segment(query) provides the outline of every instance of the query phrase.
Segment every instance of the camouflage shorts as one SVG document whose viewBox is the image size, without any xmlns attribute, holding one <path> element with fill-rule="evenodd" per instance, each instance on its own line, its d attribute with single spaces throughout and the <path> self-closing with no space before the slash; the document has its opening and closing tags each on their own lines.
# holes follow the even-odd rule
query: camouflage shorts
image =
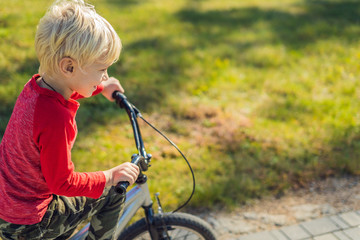
<svg viewBox="0 0 360 240">
<path fill-rule="evenodd" d="M 41 222 L 33 225 L 20 225 L 9 223 L 1 219 L 0 220 L 0 236 L 3 240 L 10 239 L 43 240 L 44 239 L 66 239 L 70 237 L 78 225 L 84 221 L 90 219 L 90 224 L 89 233 L 87 239 L 111 239 L 121 212 L 121 209 L 125 200 L 125 196 L 117 194 L 113 188 L 109 189 L 105 189 L 103 195 L 97 199 L 82 197 L 67 197 L 54 195 L 54 197 L 47 210 Z"/>
</svg>

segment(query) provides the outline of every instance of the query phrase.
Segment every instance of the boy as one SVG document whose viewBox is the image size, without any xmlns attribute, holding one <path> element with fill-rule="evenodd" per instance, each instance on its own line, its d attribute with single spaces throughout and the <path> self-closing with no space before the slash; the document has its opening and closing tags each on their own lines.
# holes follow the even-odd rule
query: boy
<svg viewBox="0 0 360 240">
<path fill-rule="evenodd" d="M 4 239 L 65 239 L 70 236 L 79 223 L 91 217 L 88 239 L 111 239 L 125 197 L 115 193 L 113 187 L 120 181 L 127 181 L 132 185 L 139 174 L 138 166 L 130 163 L 125 163 L 109 170 L 85 173 L 75 172 L 71 157 L 71 151 L 77 132 L 75 117 L 79 104 L 76 99 L 92 96 L 101 92 L 107 99 L 112 100 L 112 92 L 116 90 L 123 92 L 119 81 L 108 76 L 106 69 L 118 59 L 121 49 L 121 42 L 111 25 L 94 11 L 93 6 L 86 4 L 81 0 L 57 0 L 40 21 L 35 38 L 35 48 L 40 64 L 39 72 L 25 86 L 18 98 L 0 146 L 0 237 Z"/>
</svg>

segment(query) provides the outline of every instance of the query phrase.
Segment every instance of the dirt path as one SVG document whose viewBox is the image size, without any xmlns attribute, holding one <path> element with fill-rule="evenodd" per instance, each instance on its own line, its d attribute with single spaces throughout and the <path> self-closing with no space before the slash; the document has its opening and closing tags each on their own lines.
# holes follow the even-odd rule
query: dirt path
<svg viewBox="0 0 360 240">
<path fill-rule="evenodd" d="M 208 221 L 220 235 L 220 239 L 234 239 L 240 236 L 255 232 L 274 229 L 289 225 L 296 224 L 305 221 L 352 210 L 360 210 L 360 177 L 344 177 L 342 178 L 331 178 L 324 180 L 311 183 L 307 188 L 294 191 L 289 191 L 282 197 L 278 199 L 271 197 L 256 201 L 251 204 L 240 207 L 230 212 L 220 211 L 207 212 L 199 213 L 198 215 Z"/>
</svg>

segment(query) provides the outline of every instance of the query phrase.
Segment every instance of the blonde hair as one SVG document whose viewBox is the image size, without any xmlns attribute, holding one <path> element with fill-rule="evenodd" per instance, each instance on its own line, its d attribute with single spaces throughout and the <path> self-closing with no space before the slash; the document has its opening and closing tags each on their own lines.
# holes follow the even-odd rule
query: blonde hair
<svg viewBox="0 0 360 240">
<path fill-rule="evenodd" d="M 120 39 L 113 28 L 108 21 L 95 12 L 94 6 L 85 3 L 81 0 L 58 0 L 51 6 L 39 23 L 35 39 L 35 48 L 40 64 L 39 71 L 40 75 L 44 74 L 51 75 L 58 73 L 60 60 L 65 57 L 69 57 L 76 61 L 81 68 L 98 61 L 102 63 L 110 65 L 118 60 L 122 46 Z"/>
</svg>

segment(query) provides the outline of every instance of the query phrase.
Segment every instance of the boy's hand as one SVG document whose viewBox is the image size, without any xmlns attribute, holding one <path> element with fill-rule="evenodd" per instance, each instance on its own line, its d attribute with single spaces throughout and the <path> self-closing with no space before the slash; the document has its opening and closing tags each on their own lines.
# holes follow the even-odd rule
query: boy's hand
<svg viewBox="0 0 360 240">
<path fill-rule="evenodd" d="M 138 166 L 132 163 L 128 162 L 127 162 L 118 166 L 106 171 L 103 171 L 105 175 L 106 179 L 106 183 L 105 187 L 114 186 L 116 186 L 118 182 L 123 181 L 127 181 L 131 185 L 135 182 L 138 176 L 140 171 Z"/>
<path fill-rule="evenodd" d="M 110 101 L 114 101 L 114 99 L 112 96 L 112 95 L 114 91 L 118 91 L 122 93 L 124 93 L 124 90 L 120 83 L 116 78 L 112 77 L 109 78 L 109 79 L 103 82 L 102 83 L 104 87 L 103 91 L 102 92 L 103 96 L 107 98 Z"/>
</svg>

